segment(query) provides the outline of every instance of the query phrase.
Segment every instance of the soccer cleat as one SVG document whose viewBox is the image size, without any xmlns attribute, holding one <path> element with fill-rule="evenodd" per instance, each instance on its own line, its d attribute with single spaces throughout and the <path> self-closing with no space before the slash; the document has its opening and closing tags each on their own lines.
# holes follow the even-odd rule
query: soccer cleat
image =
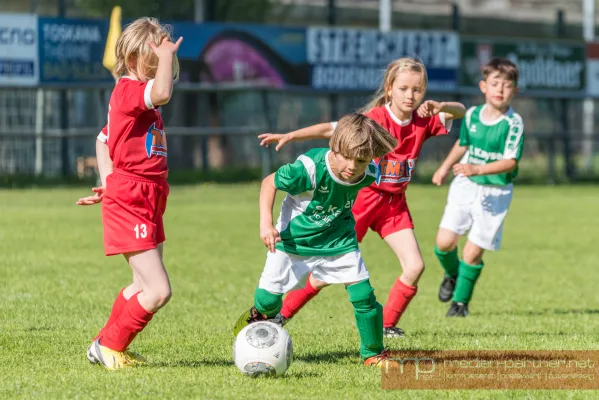
<svg viewBox="0 0 599 400">
<path fill-rule="evenodd" d="M 255 322 L 267 320 L 268 317 L 258 312 L 258 311 L 254 305 L 250 309 L 241 314 L 241 315 L 237 320 L 233 328 L 233 333 L 236 337 L 240 331 L 245 327 L 250 324 Z"/>
<path fill-rule="evenodd" d="M 448 302 L 452 298 L 456 283 L 456 278 L 450 277 L 445 275 L 443 280 L 439 289 L 438 297 L 441 302 Z"/>
<path fill-rule="evenodd" d="M 384 337 L 389 338 L 401 338 L 405 337 L 405 333 L 404 330 L 398 327 L 385 327 L 383 333 L 384 331 Z"/>
<path fill-rule="evenodd" d="M 147 363 L 147 359 L 142 355 L 136 352 L 131 351 L 127 349 L 127 350 L 124 351 L 125 356 L 129 359 L 130 363 L 134 365 L 142 365 Z"/>
<path fill-rule="evenodd" d="M 93 343 L 88 346 L 87 353 L 87 359 L 93 364 L 97 364 L 101 362 L 96 358 L 94 354 L 91 350 L 94 345 L 96 338 Z"/>
<path fill-rule="evenodd" d="M 469 313 L 468 310 L 468 304 L 463 303 L 459 302 L 452 302 L 451 306 L 446 315 L 446 317 L 467 317 Z"/>
<path fill-rule="evenodd" d="M 292 318 L 287 318 L 282 315 L 283 314 L 278 313 L 275 317 L 269 320 L 269 321 L 279 325 L 281 326 L 285 326 L 285 324 Z"/>
<path fill-rule="evenodd" d="M 371 366 L 375 367 L 388 369 L 390 367 L 397 367 L 398 363 L 394 360 L 389 358 L 388 350 L 384 350 L 380 354 L 367 358 L 364 362 L 364 366 Z"/>
<path fill-rule="evenodd" d="M 113 370 L 131 367 L 135 364 L 125 352 L 118 352 L 101 345 L 97 339 L 89 347 L 87 357 L 90 362 L 103 365 L 106 369 Z"/>
</svg>

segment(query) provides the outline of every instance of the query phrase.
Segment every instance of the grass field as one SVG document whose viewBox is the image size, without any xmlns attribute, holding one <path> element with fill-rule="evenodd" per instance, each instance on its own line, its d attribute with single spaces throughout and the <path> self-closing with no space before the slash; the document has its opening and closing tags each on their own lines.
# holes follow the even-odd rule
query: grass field
<svg viewBox="0 0 599 400">
<path fill-rule="evenodd" d="M 112 372 L 88 364 L 84 350 L 105 320 L 115 294 L 130 281 L 130 270 L 122 258 L 103 256 L 100 207 L 78 208 L 73 204 L 85 191 L 74 189 L 0 191 L 1 219 L 0 246 L 0 398 L 419 398 L 564 398 L 591 398 L 597 392 L 407 391 L 381 391 L 379 370 L 362 367 L 358 354 L 358 338 L 351 305 L 343 287 L 331 287 L 314 300 L 287 326 L 294 342 L 295 360 L 285 378 L 252 380 L 241 375 L 233 365 L 231 325 L 240 312 L 249 306 L 264 262 L 265 250 L 258 237 L 258 184 L 222 186 L 206 185 L 172 188 L 166 217 L 167 239 L 164 257 L 173 287 L 173 298 L 132 345 L 152 362 L 148 367 Z M 444 204 L 448 187 L 412 186 L 407 194 L 427 268 L 420 285 L 419 293 L 399 325 L 407 331 L 407 337 L 385 342 L 392 349 L 598 349 L 599 315 L 597 241 L 599 187 L 517 187 L 504 234 L 503 250 L 485 257 L 486 264 L 466 319 L 445 319 L 446 306 L 435 298 L 442 274 L 432 252 L 436 229 Z M 379 299 L 383 304 L 400 268 L 393 254 L 375 234 L 370 233 L 361 248 Z"/>
</svg>

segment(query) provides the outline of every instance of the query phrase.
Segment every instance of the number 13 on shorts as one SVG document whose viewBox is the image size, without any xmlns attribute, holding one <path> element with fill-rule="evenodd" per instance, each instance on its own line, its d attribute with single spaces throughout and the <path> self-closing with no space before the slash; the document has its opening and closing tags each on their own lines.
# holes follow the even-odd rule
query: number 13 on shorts
<svg viewBox="0 0 599 400">
<path fill-rule="evenodd" d="M 147 236 L 147 228 L 146 224 L 142 224 L 136 224 L 133 230 L 134 230 L 136 239 L 141 239 L 139 238 L 145 239 Z"/>
</svg>

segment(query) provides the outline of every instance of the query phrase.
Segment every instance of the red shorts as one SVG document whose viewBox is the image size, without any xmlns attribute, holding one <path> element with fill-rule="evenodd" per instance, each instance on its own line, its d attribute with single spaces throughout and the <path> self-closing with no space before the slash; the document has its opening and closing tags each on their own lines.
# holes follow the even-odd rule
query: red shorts
<svg viewBox="0 0 599 400">
<path fill-rule="evenodd" d="M 159 244 L 165 241 L 163 218 L 169 192 L 169 187 L 165 180 L 157 182 L 134 176 L 114 172 L 107 177 L 107 188 L 102 203 L 102 218 L 104 229 L 104 248 L 106 256 L 153 249 Z"/>
<path fill-rule="evenodd" d="M 356 224 L 355 228 L 358 241 L 361 242 L 369 228 L 378 233 L 383 238 L 393 233 L 406 229 L 413 229 L 414 227 L 407 203 L 405 193 L 395 194 L 373 190 L 369 187 L 361 190 L 358 194 L 352 210 Z"/>
</svg>

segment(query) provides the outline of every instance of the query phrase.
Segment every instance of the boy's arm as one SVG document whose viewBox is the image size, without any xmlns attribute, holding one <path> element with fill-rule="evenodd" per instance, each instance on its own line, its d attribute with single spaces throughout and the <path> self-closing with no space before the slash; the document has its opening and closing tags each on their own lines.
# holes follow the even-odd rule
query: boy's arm
<svg viewBox="0 0 599 400">
<path fill-rule="evenodd" d="M 505 159 L 496 161 L 486 164 L 482 165 L 466 164 L 458 164 L 454 165 L 453 169 L 455 174 L 462 174 L 466 176 L 487 175 L 492 175 L 497 174 L 508 173 L 514 170 L 517 166 L 517 159 Z"/>
<path fill-rule="evenodd" d="M 450 152 L 446 158 L 438 169 L 433 176 L 432 181 L 435 185 L 439 186 L 443 184 L 452 167 L 463 157 L 467 150 L 468 146 L 460 146 L 460 142 L 461 141 L 457 140 Z"/>
<path fill-rule="evenodd" d="M 271 253 L 275 253 L 275 244 L 281 241 L 280 235 L 273 225 L 272 213 L 277 190 L 275 183 L 275 174 L 273 173 L 263 179 L 260 194 L 259 204 L 260 216 L 260 237 L 265 245 Z"/>
<path fill-rule="evenodd" d="M 305 128 L 300 129 L 286 134 L 279 134 L 267 133 L 259 135 L 258 138 L 262 140 L 260 144 L 262 146 L 268 147 L 268 144 L 277 143 L 275 150 L 277 151 L 288 142 L 301 140 L 324 139 L 329 139 L 332 137 L 336 123 L 321 123 Z"/>
</svg>

